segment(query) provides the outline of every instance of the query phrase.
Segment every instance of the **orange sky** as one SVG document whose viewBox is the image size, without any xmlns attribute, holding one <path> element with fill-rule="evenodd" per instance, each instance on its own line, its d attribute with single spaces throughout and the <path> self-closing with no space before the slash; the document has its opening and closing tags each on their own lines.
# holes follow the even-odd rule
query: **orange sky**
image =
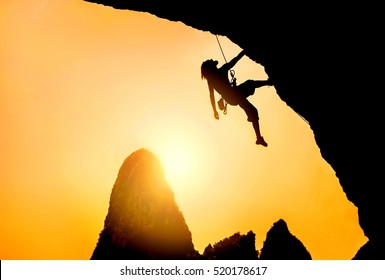
<svg viewBox="0 0 385 280">
<path fill-rule="evenodd" d="M 215 120 L 210 106 L 207 85 L 200 77 L 200 65 L 204 59 L 215 58 L 222 64 L 224 60 L 214 35 L 146 14 L 120 10 L 76 0 L 58 1 L 31 0 L 27 1 L 1 1 L 0 9 L 0 259 L 89 259 L 95 246 L 107 212 L 110 193 L 123 159 L 142 146 L 155 153 L 163 163 L 168 181 L 192 234 L 194 245 L 201 253 L 209 243 L 214 243 L 237 232 L 245 233 L 251 229 L 256 233 L 257 249 L 261 248 L 267 232 L 274 222 L 281 218 L 285 219 L 291 232 L 302 241 L 314 259 L 350 259 L 367 240 L 358 224 L 357 209 L 346 198 L 332 168 L 322 159 L 309 126 L 278 97 L 273 86 L 260 88 L 249 99 L 259 109 L 261 130 L 270 147 L 256 146 L 252 127 L 239 107 L 229 107 L 227 116 L 220 113 L 220 121 Z M 244 56 L 235 68 L 238 83 L 248 79 L 267 79 L 262 67 Z M 219 38 L 228 61 L 241 49 L 223 37 Z"/>
</svg>

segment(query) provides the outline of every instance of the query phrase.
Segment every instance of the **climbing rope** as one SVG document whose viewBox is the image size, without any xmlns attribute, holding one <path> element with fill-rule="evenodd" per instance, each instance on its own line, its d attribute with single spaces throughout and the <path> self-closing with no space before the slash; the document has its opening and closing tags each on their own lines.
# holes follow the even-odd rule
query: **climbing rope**
<svg viewBox="0 0 385 280">
<path fill-rule="evenodd" d="M 222 53 L 224 59 L 227 64 L 227 61 L 225 56 L 221 45 L 219 40 L 218 35 L 215 35 L 219 46 Z"/>
<path fill-rule="evenodd" d="M 303 121 L 309 125 L 310 125 L 308 121 L 300 114 L 294 110 L 293 111 L 297 113 L 297 114 Z"/>
<path fill-rule="evenodd" d="M 235 71 L 233 69 L 229 69 L 231 70 L 229 71 L 231 76 L 231 85 L 234 86 L 236 85 Z M 227 61 L 224 53 L 220 42 L 218 36 L 219 35 L 215 35 L 219 46 L 224 59 L 227 64 Z"/>
</svg>

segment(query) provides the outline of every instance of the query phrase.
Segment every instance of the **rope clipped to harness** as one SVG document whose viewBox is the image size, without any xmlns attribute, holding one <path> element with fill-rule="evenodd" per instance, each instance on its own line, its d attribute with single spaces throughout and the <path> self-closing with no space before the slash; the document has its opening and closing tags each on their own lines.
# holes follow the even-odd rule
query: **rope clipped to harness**
<svg viewBox="0 0 385 280">
<path fill-rule="evenodd" d="M 222 98 L 221 97 L 220 102 L 223 104 L 218 103 L 220 110 L 223 110 L 223 114 L 226 115 L 227 113 L 227 107 L 228 103 Z M 234 87 L 236 86 L 236 82 L 235 71 L 231 69 L 229 72 L 230 72 L 231 79 L 230 82 L 231 86 Z"/>
<path fill-rule="evenodd" d="M 220 110 L 222 110 L 224 115 L 228 114 L 227 113 L 227 107 L 228 103 L 222 98 L 220 98 L 220 100 L 218 102 L 218 106 Z M 232 87 L 234 87 L 236 86 L 236 82 L 235 71 L 231 69 L 229 72 L 230 72 L 231 79 L 230 83 Z"/>
<path fill-rule="evenodd" d="M 222 110 L 224 115 L 228 114 L 227 113 L 227 104 L 228 104 L 223 98 L 219 98 L 221 99 L 218 102 L 218 106 L 220 110 Z M 230 82 L 231 86 L 235 87 L 236 86 L 236 82 L 235 71 L 232 69 L 229 70 L 229 71 L 231 78 Z M 221 45 L 219 39 L 217 35 L 215 35 L 219 46 L 224 59 L 227 64 L 227 61 L 225 56 Z"/>
</svg>

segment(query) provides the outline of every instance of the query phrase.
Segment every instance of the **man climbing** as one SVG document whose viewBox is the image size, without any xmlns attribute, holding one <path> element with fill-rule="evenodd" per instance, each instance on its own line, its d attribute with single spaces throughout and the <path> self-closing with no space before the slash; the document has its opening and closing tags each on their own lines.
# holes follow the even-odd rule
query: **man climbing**
<svg viewBox="0 0 385 280">
<path fill-rule="evenodd" d="M 228 78 L 228 73 L 233 66 L 244 56 L 245 52 L 243 49 L 239 54 L 230 61 L 218 68 L 218 61 L 210 59 L 203 62 L 201 66 L 201 78 L 207 80 L 212 108 L 216 119 L 219 119 L 219 115 L 216 108 L 216 101 L 214 95 L 214 90 L 218 92 L 227 103 L 233 106 L 239 105 L 245 112 L 247 116 L 247 121 L 252 122 L 256 135 L 256 144 L 267 147 L 267 144 L 262 136 L 260 131 L 258 110 L 247 100 L 247 97 L 254 94 L 255 89 L 267 85 L 273 85 L 269 80 L 248 80 L 239 85 L 230 82 Z"/>
</svg>

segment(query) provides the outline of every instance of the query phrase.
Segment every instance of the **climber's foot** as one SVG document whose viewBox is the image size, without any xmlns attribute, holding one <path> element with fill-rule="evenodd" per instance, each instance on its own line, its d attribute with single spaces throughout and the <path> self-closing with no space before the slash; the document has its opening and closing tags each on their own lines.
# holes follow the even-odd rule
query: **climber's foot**
<svg viewBox="0 0 385 280">
<path fill-rule="evenodd" d="M 259 145 L 263 145 L 261 146 L 267 147 L 268 145 L 265 141 L 263 137 L 262 136 L 258 138 L 257 139 L 256 144 Z"/>
</svg>

